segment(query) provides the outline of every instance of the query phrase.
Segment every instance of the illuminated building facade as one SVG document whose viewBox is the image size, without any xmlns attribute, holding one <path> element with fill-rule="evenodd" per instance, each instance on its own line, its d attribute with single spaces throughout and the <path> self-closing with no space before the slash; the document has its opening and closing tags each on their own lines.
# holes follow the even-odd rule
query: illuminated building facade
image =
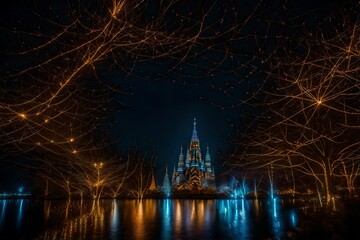
<svg viewBox="0 0 360 240">
<path fill-rule="evenodd" d="M 177 166 L 177 170 L 175 167 L 172 177 L 172 186 L 174 190 L 199 190 L 208 188 L 215 189 L 215 179 L 214 170 L 211 163 L 211 159 L 208 146 L 204 159 L 200 147 L 200 142 L 198 136 L 196 126 L 196 119 L 194 119 L 193 126 L 193 130 L 191 139 L 190 144 L 186 151 L 186 155 L 184 157 L 182 146 L 181 148 Z"/>
</svg>

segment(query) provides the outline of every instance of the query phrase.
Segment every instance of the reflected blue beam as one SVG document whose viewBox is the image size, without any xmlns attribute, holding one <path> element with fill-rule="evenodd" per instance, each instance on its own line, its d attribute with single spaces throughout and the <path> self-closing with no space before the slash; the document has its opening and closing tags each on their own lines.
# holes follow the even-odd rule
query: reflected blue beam
<svg viewBox="0 0 360 240">
<path fill-rule="evenodd" d="M 240 215 L 241 213 L 241 224 L 240 229 L 241 235 L 242 235 L 244 239 L 249 237 L 248 234 L 249 227 L 247 219 L 247 211 L 245 207 L 245 201 L 243 198 L 241 201 L 241 210 L 242 208 Z"/>
<path fill-rule="evenodd" d="M 247 218 L 248 210 L 249 210 L 246 206 L 248 200 L 241 198 L 243 199 L 231 200 L 223 200 L 219 201 L 218 210 L 220 214 L 221 222 L 223 222 L 226 227 L 236 236 L 240 239 L 249 239 L 249 222 Z"/>
<path fill-rule="evenodd" d="M 3 224 L 5 221 L 5 217 L 6 211 L 8 200 L 0 200 L 2 205 L 0 219 L 0 228 L 2 228 Z"/>
<path fill-rule="evenodd" d="M 171 206 L 171 200 L 169 199 L 164 199 L 163 202 L 163 214 L 162 218 L 163 224 L 162 234 L 162 239 L 171 239 L 172 231 Z"/>
<path fill-rule="evenodd" d="M 242 211 L 241 209 L 241 214 L 244 218 L 245 216 L 245 202 L 244 204 L 245 200 L 243 199 L 241 200 L 242 208 L 241 206 Z"/>
<path fill-rule="evenodd" d="M 20 228 L 22 220 L 23 214 L 23 201 L 25 200 L 21 199 L 19 203 L 19 206 L 17 218 L 17 228 Z"/>
<path fill-rule="evenodd" d="M 273 207 L 274 211 L 273 212 L 274 218 L 277 218 L 277 209 L 276 198 L 273 198 Z"/>
<path fill-rule="evenodd" d="M 281 239 L 283 234 L 281 227 L 282 227 L 283 223 L 280 222 L 281 220 L 278 215 L 278 205 L 277 207 L 278 202 L 276 197 L 272 199 L 272 221 L 273 229 L 274 239 Z"/>
<path fill-rule="evenodd" d="M 117 201 L 115 198 L 112 203 L 112 207 L 110 223 L 110 228 L 111 236 L 115 239 L 118 235 L 119 237 L 120 231 L 120 222 L 119 211 Z"/>
<path fill-rule="evenodd" d="M 291 225 L 294 229 L 297 225 L 297 214 L 295 210 L 292 210 L 290 213 L 290 219 Z"/>
</svg>

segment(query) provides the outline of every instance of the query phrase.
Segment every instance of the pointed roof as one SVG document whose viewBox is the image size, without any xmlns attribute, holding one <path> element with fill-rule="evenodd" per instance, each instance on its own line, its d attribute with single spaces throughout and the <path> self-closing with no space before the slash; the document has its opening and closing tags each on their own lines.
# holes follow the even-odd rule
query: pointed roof
<svg viewBox="0 0 360 240">
<path fill-rule="evenodd" d="M 168 175 L 168 171 L 167 166 L 166 164 L 166 169 L 164 178 L 163 183 L 163 192 L 164 192 L 166 197 L 169 197 L 171 192 L 171 188 L 170 181 Z"/>
<path fill-rule="evenodd" d="M 154 174 L 152 174 L 152 179 L 151 184 L 149 188 L 149 190 L 154 191 L 152 190 L 156 190 L 156 184 L 154 176 Z"/>
<path fill-rule="evenodd" d="M 207 150 L 205 158 L 206 161 L 210 161 L 212 159 L 210 157 L 209 146 L 207 146 Z"/>
<path fill-rule="evenodd" d="M 191 142 L 199 142 L 199 139 L 197 134 L 196 125 L 196 118 L 194 118 L 193 125 L 193 130 L 192 135 Z"/>
<path fill-rule="evenodd" d="M 179 159 L 183 159 L 184 157 L 183 153 L 183 149 L 181 145 L 181 147 L 179 157 Z"/>
<path fill-rule="evenodd" d="M 182 146 L 181 147 L 179 158 L 178 165 L 178 171 L 183 171 L 184 163 L 184 158 Z M 175 171 L 175 168 L 174 169 Z"/>
</svg>

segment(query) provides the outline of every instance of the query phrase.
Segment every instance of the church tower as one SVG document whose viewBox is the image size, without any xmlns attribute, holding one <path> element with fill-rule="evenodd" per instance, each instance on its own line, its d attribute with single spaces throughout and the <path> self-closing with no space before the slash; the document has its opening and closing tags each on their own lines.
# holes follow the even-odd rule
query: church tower
<svg viewBox="0 0 360 240">
<path fill-rule="evenodd" d="M 214 174 L 212 172 L 212 167 L 210 154 L 209 147 L 207 147 L 207 151 L 204 159 L 201 151 L 200 142 L 197 131 L 197 123 L 196 118 L 194 118 L 193 125 L 193 129 L 189 146 L 187 149 L 185 160 L 182 147 L 180 148 L 180 152 L 176 171 L 173 175 L 173 188 L 179 190 L 200 190 L 204 188 L 215 188 Z"/>
</svg>

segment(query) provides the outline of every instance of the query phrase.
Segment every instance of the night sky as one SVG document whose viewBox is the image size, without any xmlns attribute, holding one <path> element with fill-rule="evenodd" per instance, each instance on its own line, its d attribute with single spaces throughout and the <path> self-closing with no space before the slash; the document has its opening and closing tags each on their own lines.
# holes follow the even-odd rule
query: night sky
<svg viewBox="0 0 360 240">
<path fill-rule="evenodd" d="M 122 86 L 127 93 L 117 97 L 126 106 L 119 111 L 111 114 L 103 120 L 104 124 L 110 124 L 110 138 L 118 142 L 119 149 L 125 151 L 130 147 L 137 147 L 144 151 L 155 151 L 157 170 L 157 180 L 160 181 L 163 177 L 165 164 L 172 173 L 173 165 L 177 164 L 180 146 L 187 147 L 190 141 L 193 125 L 193 117 L 197 118 L 197 128 L 203 152 L 205 153 L 207 144 L 209 146 L 213 164 L 217 167 L 215 171 L 219 173 L 217 169 L 221 169 L 222 161 L 219 152 L 228 154 L 232 152 L 231 139 L 235 135 L 230 123 L 236 123 L 239 127 L 243 122 L 245 106 L 227 108 L 233 101 L 225 96 L 221 88 L 226 83 L 242 79 L 247 73 L 227 71 L 214 71 L 215 75 L 204 75 L 194 80 L 186 77 L 196 75 L 197 65 L 187 68 L 181 64 L 175 69 L 185 68 L 185 74 L 173 73 L 159 77 L 154 74 L 140 74 L 141 64 L 132 68 L 133 75 L 127 72 L 114 70 L 113 65 L 101 62 L 102 73 L 107 79 L 120 80 Z M 295 1 L 274 2 L 269 8 L 272 10 L 278 8 L 287 8 L 285 15 L 309 15 L 312 20 L 318 15 L 326 15 L 335 9 L 331 6 L 341 6 L 347 1 Z M 40 20 L 33 15 L 34 8 L 27 8 L 30 4 L 25 1 L 19 1 L 15 3 L 2 3 L 1 10 L 1 26 L 3 31 L 9 27 L 19 24 L 26 27 L 31 26 L 33 17 L 35 25 Z M 257 78 L 262 76 L 250 76 L 251 82 L 245 87 L 241 86 L 236 89 L 236 94 L 239 98 L 246 99 L 248 89 L 257 89 Z M 3 48 L 1 60 L 3 76 L 8 63 L 14 60 L 6 55 L 8 50 Z M 262 31 L 263 26 L 257 26 L 255 21 L 249 25 L 253 32 Z M 3 186 L 10 174 L 4 174 L 10 170 L 4 167 L 1 180 Z M 40 9 L 46 9 L 47 1 L 41 1 L 33 5 Z M 146 64 L 157 64 L 157 61 L 167 61 L 166 59 L 154 60 L 149 59 Z M 211 51 L 206 53 L 213 59 L 218 59 L 216 53 Z M 1 43 L 13 40 L 10 38 L 2 38 Z M 50 2 L 52 7 L 65 5 Z M 52 29 L 44 29 L 44 33 L 52 33 Z M 7 159 L 22 158 L 18 154 Z M 240 64 L 246 63 L 247 59 L 241 59 Z M 253 51 L 254 46 L 249 46 L 249 52 Z M 198 65 L 202 64 L 200 60 L 194 60 Z M 248 44 L 244 43 L 245 53 Z M 270 11 L 265 15 L 273 15 Z M 33 40 L 29 38 L 30 45 Z M 64 12 L 63 8 L 58 13 Z M 228 65 L 226 60 L 223 65 Z M 249 4 L 243 4 L 247 8 Z M 58 17 L 62 21 L 62 15 Z M 274 16 L 274 22 L 278 19 Z M 35 28 L 29 27 L 31 31 Z M 263 9 L 259 14 L 263 14 Z M 23 179 L 22 175 L 18 178 Z"/>
<path fill-rule="evenodd" d="M 154 147 L 156 154 L 156 162 L 159 168 L 157 172 L 162 176 L 166 163 L 171 171 L 177 163 L 181 145 L 185 150 L 190 142 L 193 126 L 193 120 L 195 116 L 197 120 L 197 130 L 204 155 L 206 150 L 206 145 L 209 145 L 213 163 L 218 168 L 221 164 L 221 160 L 218 153 L 229 149 L 228 144 L 230 139 L 231 129 L 228 119 L 236 119 L 241 115 L 237 114 L 238 109 L 227 110 L 225 115 L 221 107 L 210 104 L 211 96 L 211 91 L 208 87 L 200 85 L 190 87 L 172 83 L 164 80 L 158 81 L 151 81 L 135 80 L 133 90 L 134 94 L 133 101 L 134 107 L 128 109 L 124 115 L 119 114 L 115 116 L 121 119 L 121 124 L 114 129 L 119 128 L 119 136 L 124 136 L 121 142 L 123 143 L 122 147 L 130 145 L 136 145 L 145 150 L 150 151 Z M 205 97 L 209 101 L 203 100 Z"/>
</svg>

